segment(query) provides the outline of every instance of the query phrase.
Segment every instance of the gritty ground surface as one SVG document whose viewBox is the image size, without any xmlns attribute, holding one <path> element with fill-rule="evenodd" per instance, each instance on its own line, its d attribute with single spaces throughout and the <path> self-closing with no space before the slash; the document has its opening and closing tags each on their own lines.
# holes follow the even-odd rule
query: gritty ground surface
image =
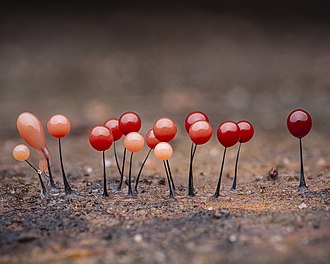
<svg viewBox="0 0 330 264">
<path fill-rule="evenodd" d="M 222 152 L 222 148 L 215 140 L 197 149 L 194 167 L 194 172 L 197 195 L 193 200 L 186 195 L 189 142 L 181 134 L 174 143 L 175 153 L 171 163 L 176 185 L 176 200 L 168 200 L 168 190 L 163 168 L 152 155 L 145 168 L 138 194 L 134 199 L 126 199 L 126 188 L 119 194 L 113 193 L 119 180 L 113 158 L 113 151 L 107 153 L 109 199 L 102 198 L 102 177 L 101 154 L 90 149 L 85 136 L 78 139 L 71 138 L 63 141 L 65 165 L 69 180 L 77 192 L 77 196 L 67 197 L 62 193 L 47 200 L 39 197 L 39 183 L 37 177 L 26 164 L 13 161 L 10 155 L 10 149 L 17 141 L 8 139 L 5 143 L 6 156 L 1 156 L 0 179 L 0 263 L 195 263 L 218 263 L 222 261 L 229 263 L 329 263 L 330 257 L 330 169 L 327 138 L 315 133 L 306 138 L 304 149 L 306 177 L 309 189 L 305 194 L 297 192 L 299 175 L 298 142 L 287 134 L 266 139 L 257 134 L 253 141 L 242 146 L 239 174 L 238 193 L 230 192 L 236 148 L 229 149 L 224 173 L 221 197 L 215 200 L 211 198 L 217 180 Z M 53 172 L 58 184 L 62 184 L 54 140 L 49 140 L 53 161 Z M 144 152 L 136 155 L 134 172 L 138 170 L 139 162 L 145 156 Z M 271 179 L 269 172 L 274 166 L 278 173 L 276 179 Z M 123 150 L 120 142 L 117 150 Z M 35 162 L 34 152 L 30 160 Z"/>
</svg>

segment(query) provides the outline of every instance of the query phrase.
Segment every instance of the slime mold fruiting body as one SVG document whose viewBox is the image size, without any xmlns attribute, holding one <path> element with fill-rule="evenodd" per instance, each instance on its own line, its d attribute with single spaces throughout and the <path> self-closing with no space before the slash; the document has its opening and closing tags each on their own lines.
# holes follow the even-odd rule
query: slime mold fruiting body
<svg viewBox="0 0 330 264">
<path fill-rule="evenodd" d="M 135 152 L 137 152 L 143 149 L 144 145 L 144 139 L 142 135 L 136 132 L 132 132 L 128 134 L 127 134 L 125 138 L 124 143 L 126 149 L 131 152 L 130 158 L 129 169 L 128 189 L 128 197 L 132 197 L 133 195 L 131 183 L 132 172 L 133 154 Z"/>
<path fill-rule="evenodd" d="M 240 130 L 240 135 L 239 144 L 236 157 L 235 165 L 235 169 L 232 187 L 231 189 L 232 191 L 236 191 L 237 173 L 238 167 L 238 163 L 241 146 L 242 143 L 245 143 L 251 140 L 254 134 L 254 130 L 253 126 L 250 122 L 243 120 L 241 122 L 240 120 L 237 124 Z"/>
<path fill-rule="evenodd" d="M 172 177 L 171 172 L 169 169 L 169 167 L 166 162 L 167 161 L 170 159 L 173 154 L 173 150 L 170 144 L 166 142 L 161 142 L 157 144 L 154 149 L 154 154 L 156 158 L 162 161 L 163 161 L 164 166 L 168 182 L 170 192 L 170 196 L 169 197 L 174 199 L 175 198 L 171 179 Z"/>
<path fill-rule="evenodd" d="M 289 115 L 287 119 L 287 126 L 289 131 L 294 137 L 299 138 L 300 154 L 300 177 L 299 190 L 304 191 L 308 188 L 306 184 L 304 174 L 303 159 L 302 142 L 302 138 L 306 136 L 310 131 L 312 127 L 312 119 L 310 115 L 305 111 L 301 109 L 297 109 L 297 110 L 292 111 Z"/>
<path fill-rule="evenodd" d="M 34 170 L 35 170 L 38 175 L 41 187 L 41 198 L 48 197 L 48 194 L 42 179 L 41 176 L 42 172 L 39 170 L 28 161 L 29 155 L 30 157 L 30 152 L 29 148 L 25 145 L 23 144 L 19 144 L 21 145 L 18 145 L 14 148 L 12 153 L 14 158 L 19 161 L 24 161 Z"/>
<path fill-rule="evenodd" d="M 170 142 L 176 135 L 177 131 L 177 127 L 175 122 L 171 119 L 167 117 L 164 117 L 160 118 L 154 123 L 153 128 L 154 134 L 157 140 L 161 142 Z M 167 160 L 163 162 L 166 163 L 167 170 L 169 173 L 169 175 L 173 190 L 175 190 L 175 186 L 170 167 L 169 161 L 167 158 Z"/>
<path fill-rule="evenodd" d="M 196 149 L 198 145 L 201 145 L 206 143 L 211 139 L 212 135 L 212 128 L 209 122 L 208 121 L 200 120 L 202 121 L 197 121 L 192 124 L 189 129 L 189 134 L 190 138 L 193 143 L 191 147 L 190 159 L 189 176 L 189 182 L 188 195 L 191 196 L 195 196 L 193 182 L 193 170 L 192 168 L 193 160 L 195 156 Z"/>
<path fill-rule="evenodd" d="M 111 146 L 113 142 L 113 137 L 110 130 L 107 127 L 103 126 L 97 126 L 93 128 L 92 129 L 89 134 L 89 140 L 90 144 L 94 149 L 98 151 L 102 151 L 103 161 L 103 190 L 103 194 L 104 198 L 109 196 L 107 190 L 106 170 L 105 163 L 105 151 L 109 149 Z"/>
<path fill-rule="evenodd" d="M 125 136 L 131 132 L 138 132 L 141 128 L 141 120 L 138 114 L 137 114 L 133 112 L 127 112 L 123 114 L 122 114 L 120 118 L 119 119 L 119 128 L 122 134 Z M 121 189 L 123 181 L 125 165 L 126 153 L 126 146 L 124 149 L 122 165 L 121 172 L 120 181 L 118 185 L 117 189 L 118 193 Z"/>
<path fill-rule="evenodd" d="M 226 121 L 228 122 L 224 122 L 218 127 L 217 134 L 218 141 L 225 147 L 222 160 L 219 177 L 216 189 L 214 196 L 216 198 L 220 196 L 220 192 L 221 180 L 223 172 L 225 157 L 227 148 L 233 146 L 238 142 L 240 137 L 240 133 L 239 128 L 237 124 L 231 121 Z"/>
<path fill-rule="evenodd" d="M 43 157 L 47 162 L 48 171 L 49 175 L 50 183 L 51 187 L 55 190 L 57 190 L 52 174 L 50 166 L 50 156 L 46 144 L 45 136 L 43 127 L 39 119 L 33 114 L 28 112 L 24 112 L 19 115 L 17 119 L 17 128 L 21 136 L 27 144 L 38 151 L 39 155 L 43 156 Z"/>
<path fill-rule="evenodd" d="M 66 195 L 67 194 L 71 194 L 74 192 L 73 191 L 67 179 L 64 168 L 62 155 L 61 138 L 65 137 L 70 132 L 71 126 L 69 119 L 66 116 L 59 114 L 52 116 L 47 123 L 48 132 L 49 132 L 53 137 L 58 138 L 58 142 L 60 161 L 63 180 Z"/>
<path fill-rule="evenodd" d="M 113 142 L 114 154 L 117 167 L 119 174 L 120 176 L 121 174 L 121 170 L 118 159 L 116 147 L 116 141 L 120 140 L 123 134 L 122 133 L 119 128 L 119 123 L 118 119 L 114 118 L 112 118 L 108 120 L 103 124 L 111 131 L 113 138 Z"/>
<path fill-rule="evenodd" d="M 195 141 L 192 141 L 190 153 L 189 176 L 188 174 L 188 195 L 191 196 L 195 196 L 193 184 L 193 174 L 192 165 L 195 153 L 197 146 L 198 145 L 193 142 Z M 185 128 L 188 134 L 189 134 L 189 130 L 192 124 L 198 121 L 205 121 L 209 122 L 209 117 L 208 119 L 207 115 L 202 112 L 200 112 L 196 111 L 191 113 L 186 117 L 185 122 Z"/>
</svg>

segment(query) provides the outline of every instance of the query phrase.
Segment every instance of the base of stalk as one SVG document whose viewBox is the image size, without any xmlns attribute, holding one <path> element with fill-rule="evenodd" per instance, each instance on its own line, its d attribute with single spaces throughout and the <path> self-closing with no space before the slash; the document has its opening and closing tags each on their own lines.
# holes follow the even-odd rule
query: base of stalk
<svg viewBox="0 0 330 264">
<path fill-rule="evenodd" d="M 135 195 L 132 193 L 129 194 L 125 197 L 129 199 L 135 198 Z"/>
<path fill-rule="evenodd" d="M 194 197 L 197 195 L 193 192 L 195 191 L 189 191 L 188 196 L 190 197 Z"/>
<path fill-rule="evenodd" d="M 170 194 L 169 197 L 171 200 L 176 200 L 175 196 L 173 195 L 175 194 Z"/>
<path fill-rule="evenodd" d="M 298 187 L 298 191 L 302 192 L 306 192 L 308 189 L 309 188 L 305 185 L 301 185 Z"/>
</svg>

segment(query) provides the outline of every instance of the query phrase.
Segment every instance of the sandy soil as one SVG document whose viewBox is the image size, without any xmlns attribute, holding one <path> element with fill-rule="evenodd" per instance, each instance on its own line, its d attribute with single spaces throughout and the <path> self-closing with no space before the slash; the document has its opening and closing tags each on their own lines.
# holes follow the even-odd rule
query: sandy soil
<svg viewBox="0 0 330 264">
<path fill-rule="evenodd" d="M 74 197 L 67 197 L 62 193 L 47 200 L 40 198 L 38 178 L 26 164 L 11 160 L 10 155 L 1 157 L 0 180 L 0 263 L 191 263 L 217 263 L 224 261 L 231 263 L 329 263 L 330 229 L 330 165 L 326 137 L 316 134 L 305 139 L 305 168 L 309 190 L 305 193 L 298 192 L 299 166 L 297 141 L 287 135 L 264 138 L 258 136 L 250 143 L 243 145 L 239 170 L 238 193 L 230 192 L 236 148 L 229 149 L 223 180 L 222 195 L 217 199 L 211 198 L 217 180 L 222 152 L 222 148 L 215 140 L 198 148 L 194 166 L 194 174 L 197 194 L 195 198 L 187 198 L 187 183 L 189 143 L 186 137 L 180 136 L 174 143 L 175 154 L 171 162 L 176 187 L 176 200 L 169 199 L 162 165 L 152 155 L 145 168 L 138 195 L 131 200 L 126 197 L 126 188 L 119 194 L 114 193 L 119 177 L 114 163 L 112 150 L 107 153 L 109 199 L 102 198 L 102 177 L 101 154 L 90 149 L 85 136 L 64 140 L 64 159 L 69 180 L 78 195 Z M 58 184 L 62 186 L 56 147 L 52 139 L 50 146 L 53 157 L 53 171 Z M 136 155 L 134 170 L 136 172 L 146 152 Z M 269 177 L 269 172 L 274 166 L 279 174 L 274 180 Z M 7 153 L 15 141 L 8 139 L 5 143 Z"/>
</svg>

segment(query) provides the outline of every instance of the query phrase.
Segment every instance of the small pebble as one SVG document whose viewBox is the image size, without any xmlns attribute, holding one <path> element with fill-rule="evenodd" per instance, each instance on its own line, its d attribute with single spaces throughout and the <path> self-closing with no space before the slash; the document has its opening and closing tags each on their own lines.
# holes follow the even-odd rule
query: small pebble
<svg viewBox="0 0 330 264">
<path fill-rule="evenodd" d="M 22 233 L 22 235 L 21 233 L 17 239 L 17 241 L 22 243 L 26 243 L 39 238 L 39 236 L 35 234 L 31 233 Z"/>
<path fill-rule="evenodd" d="M 233 234 L 229 236 L 229 241 L 233 243 L 237 241 L 237 235 Z"/>
<path fill-rule="evenodd" d="M 272 167 L 268 173 L 269 180 L 270 179 L 275 180 L 278 176 L 278 171 L 276 167 Z"/>
<path fill-rule="evenodd" d="M 84 172 L 84 176 L 90 176 L 90 175 L 93 171 L 92 167 L 88 166 L 89 167 L 85 167 Z"/>
<path fill-rule="evenodd" d="M 141 234 L 135 234 L 133 238 L 135 242 L 139 243 L 143 241 L 143 238 Z"/>
</svg>

